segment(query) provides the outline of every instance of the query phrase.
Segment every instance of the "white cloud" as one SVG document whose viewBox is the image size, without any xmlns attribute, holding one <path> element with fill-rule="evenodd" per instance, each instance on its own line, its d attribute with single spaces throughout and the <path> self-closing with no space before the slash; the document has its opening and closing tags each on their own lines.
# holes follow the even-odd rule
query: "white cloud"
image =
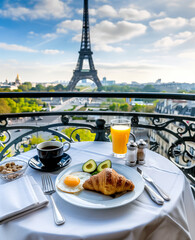
<svg viewBox="0 0 195 240">
<path fill-rule="evenodd" d="M 21 45 L 12 44 L 2 43 L 1 41 L 0 46 L 0 48 L 5 50 L 16 51 L 24 52 L 28 52 L 33 53 L 38 51 L 31 48 L 26 47 Z"/>
<path fill-rule="evenodd" d="M 67 33 L 67 30 L 80 31 L 82 28 L 82 21 L 80 20 L 72 20 L 74 21 L 68 20 L 66 20 L 62 22 L 57 25 L 57 29 L 56 32 L 59 33 Z"/>
<path fill-rule="evenodd" d="M 170 7 L 177 7 L 181 6 L 181 5 L 183 2 L 183 0 L 170 0 L 172 1 L 168 0 L 166 4 Z"/>
<path fill-rule="evenodd" d="M 19 19 L 24 19 L 26 15 L 27 16 L 30 15 L 30 11 L 31 13 L 30 9 L 25 8 L 23 7 L 19 7 L 15 8 L 10 5 L 6 5 L 6 9 L 2 10 L 1 8 L 0 11 L 0 16 L 2 16 L 6 18 Z"/>
<path fill-rule="evenodd" d="M 186 42 L 191 39 L 194 35 L 193 33 L 187 31 L 185 32 L 180 32 L 179 34 L 173 35 L 168 36 L 163 38 L 159 40 L 154 43 L 154 47 L 157 49 L 169 49 L 180 45 Z"/>
<path fill-rule="evenodd" d="M 111 5 L 104 5 L 99 8 L 95 9 L 89 9 L 89 15 L 91 16 L 95 16 L 98 18 L 121 18 L 125 20 L 136 21 L 140 21 L 148 19 L 154 17 L 162 17 L 166 16 L 166 13 L 162 11 L 161 12 L 157 14 L 155 13 L 151 13 L 148 11 L 143 9 L 139 9 L 139 7 L 135 5 L 130 5 L 129 7 L 123 8 L 114 9 Z M 84 10 L 80 9 L 76 11 L 80 14 L 84 13 L 83 12 L 83 11 Z"/>
<path fill-rule="evenodd" d="M 119 43 L 121 42 L 129 40 L 133 38 L 141 35 L 145 33 L 146 29 L 146 26 L 142 24 L 132 23 L 125 21 L 120 21 L 114 24 L 113 22 L 107 21 L 102 21 L 91 28 L 91 40 L 94 45 L 95 45 L 94 49 L 98 51 L 102 51 L 111 52 L 111 51 L 116 52 L 121 52 L 124 50 L 120 47 L 115 47 L 109 45 L 111 44 Z M 81 34 L 78 34 L 72 38 L 75 41 L 80 41 L 81 37 Z"/>
<path fill-rule="evenodd" d="M 118 16 L 117 12 L 112 6 L 108 5 L 105 5 L 101 6 L 101 7 L 97 9 L 96 14 L 98 17 L 102 18 L 106 17 L 107 18 L 111 17 L 109 18 L 114 18 Z"/>
<path fill-rule="evenodd" d="M 175 40 L 170 37 L 165 37 L 161 39 L 156 42 L 155 42 L 154 46 L 156 47 L 154 48 L 162 48 L 166 49 L 174 47 L 180 45 L 186 41 L 187 40 L 181 39 L 175 39 Z"/>
<path fill-rule="evenodd" d="M 117 52 L 118 53 L 123 52 L 123 49 L 119 47 L 114 47 L 104 44 L 106 45 L 100 44 L 102 45 L 95 45 L 94 48 L 95 51 L 99 51 L 110 52 Z"/>
<path fill-rule="evenodd" d="M 99 2 L 108 3 L 110 1 L 108 0 L 94 0 L 99 3 Z"/>
<path fill-rule="evenodd" d="M 42 35 L 42 38 L 47 39 L 53 39 L 57 37 L 57 34 L 53 33 L 49 33 Z"/>
<path fill-rule="evenodd" d="M 27 81 L 40 83 L 43 82 L 51 82 L 59 80 L 65 80 L 69 81 L 71 79 L 72 73 L 72 69 L 74 69 L 75 65 L 75 63 L 68 62 L 64 63 L 44 63 L 40 61 L 33 61 L 31 62 L 14 60 L 14 59 L 10 61 L 1 60 L 0 58 L 0 63 L 2 67 L 1 76 L 1 80 L 7 79 L 10 81 L 14 81 L 14 80 L 18 72 L 23 82 Z"/>
<path fill-rule="evenodd" d="M 195 8 L 195 1 L 193 0 L 192 0 L 190 4 L 191 9 L 192 8 Z"/>
<path fill-rule="evenodd" d="M 23 46 L 22 45 L 12 44 L 2 43 L 1 41 L 0 45 L 0 49 L 2 49 L 12 51 L 26 52 L 31 53 L 38 53 L 40 52 L 44 54 L 53 54 L 51 55 L 58 54 L 63 54 L 64 52 L 65 51 L 61 51 L 53 49 L 48 49 L 37 51 L 39 50 L 34 50 L 34 49 Z"/>
<path fill-rule="evenodd" d="M 182 38 L 187 40 L 191 38 L 194 34 L 192 32 L 186 31 L 185 32 L 181 32 L 175 35 L 172 36 L 176 38 L 178 39 L 181 39 Z"/>
<path fill-rule="evenodd" d="M 90 23 L 96 23 L 97 20 L 94 18 L 90 18 Z"/>
<path fill-rule="evenodd" d="M 162 11 L 160 13 L 156 14 L 157 13 L 152 13 L 152 17 L 165 17 L 166 16 L 166 12 Z"/>
<path fill-rule="evenodd" d="M 40 0 L 35 2 L 37 3 L 31 9 L 29 8 L 18 6 L 14 7 L 16 6 L 9 4 L 7 4 L 4 8 L 0 9 L 0 16 L 2 16 L 6 18 L 17 19 L 24 19 L 22 20 L 29 19 L 48 19 L 52 18 L 57 19 L 62 18 L 67 16 L 69 12 L 69 9 L 66 3 L 65 3 L 61 0 Z"/>
<path fill-rule="evenodd" d="M 44 54 L 49 54 L 53 55 L 58 54 L 63 54 L 64 52 L 65 51 L 61 51 L 53 49 L 44 49 L 46 50 L 42 50 L 40 51 Z"/>
<path fill-rule="evenodd" d="M 93 17 L 95 16 L 98 18 L 120 18 L 129 21 L 140 21 L 148 19 L 154 17 L 162 17 L 166 16 L 166 13 L 162 11 L 161 12 L 157 14 L 155 13 L 151 13 L 148 11 L 143 9 L 139 9 L 139 7 L 135 5 L 131 4 L 130 6 L 125 8 L 121 8 L 115 9 L 113 6 L 109 5 L 104 5 L 98 8 L 90 8 L 89 11 L 89 15 Z M 79 14 L 83 14 L 83 9 L 78 9 L 75 11 Z"/>
<path fill-rule="evenodd" d="M 144 34 L 146 30 L 146 26 L 142 24 L 131 23 L 126 21 L 120 21 L 116 23 L 115 24 L 109 21 L 103 21 L 98 24 L 95 25 L 92 29 L 93 42 L 96 44 L 107 43 L 116 43 L 131 39 L 137 36 Z"/>
<path fill-rule="evenodd" d="M 170 18 L 158 19 L 150 22 L 149 25 L 155 30 L 159 30 L 157 31 L 164 30 L 170 28 L 180 28 L 186 26 L 188 24 L 188 20 L 184 18 L 179 17 L 177 18 Z"/>
<path fill-rule="evenodd" d="M 38 35 L 40 34 L 33 32 L 35 31 L 29 31 L 28 33 L 28 37 L 32 38 L 40 36 Z"/>
<path fill-rule="evenodd" d="M 193 49 L 189 50 L 191 51 L 185 51 L 179 54 L 178 57 L 186 59 L 190 59 L 195 60 L 195 50 Z"/>
<path fill-rule="evenodd" d="M 151 18 L 151 16 L 150 12 L 149 12 L 145 10 L 140 10 L 133 8 L 121 8 L 119 11 L 119 16 L 126 20 L 140 21 L 143 20 Z"/>
<path fill-rule="evenodd" d="M 89 15 L 92 16 L 96 16 L 98 18 L 116 18 L 118 17 L 118 13 L 117 12 L 112 6 L 108 5 L 104 5 L 100 7 L 95 9 L 96 8 L 90 8 L 89 11 Z M 80 9 L 79 11 L 78 9 L 78 13 L 81 13 L 79 14 L 83 13 L 82 9 Z"/>
<path fill-rule="evenodd" d="M 195 17 L 193 18 L 191 18 L 190 21 L 190 25 L 194 27 L 195 27 Z"/>
<path fill-rule="evenodd" d="M 140 49 L 140 50 L 146 53 L 158 52 L 159 50 L 154 48 L 146 49 L 148 48 L 144 48 Z"/>
<path fill-rule="evenodd" d="M 157 70 L 162 69 L 166 69 L 170 66 L 166 65 L 159 64 L 149 63 L 145 61 L 122 61 L 124 62 L 107 63 L 97 64 L 103 68 L 117 70 L 115 69 L 121 70 L 119 69 L 134 70 L 142 72 L 148 70 L 156 69 Z"/>
<path fill-rule="evenodd" d="M 97 11 L 97 9 L 90 8 L 88 9 L 89 13 L 89 17 L 94 16 L 96 15 Z M 83 9 L 76 9 L 76 12 L 81 15 L 83 14 Z"/>
</svg>

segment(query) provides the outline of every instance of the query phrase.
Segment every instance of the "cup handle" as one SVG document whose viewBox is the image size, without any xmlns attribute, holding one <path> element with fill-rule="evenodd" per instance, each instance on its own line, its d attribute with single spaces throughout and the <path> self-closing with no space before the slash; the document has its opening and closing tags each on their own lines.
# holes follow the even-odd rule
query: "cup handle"
<svg viewBox="0 0 195 240">
<path fill-rule="evenodd" d="M 65 152 L 69 150 L 71 145 L 70 144 L 69 142 L 64 142 L 63 145 L 63 152 Z M 68 145 L 67 149 L 64 149 L 64 147 L 67 143 Z"/>
</svg>

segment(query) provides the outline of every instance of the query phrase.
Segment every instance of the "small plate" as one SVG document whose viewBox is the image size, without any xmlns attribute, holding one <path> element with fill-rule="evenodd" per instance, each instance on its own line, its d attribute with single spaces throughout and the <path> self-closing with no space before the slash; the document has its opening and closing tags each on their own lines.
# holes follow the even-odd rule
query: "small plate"
<svg viewBox="0 0 195 240">
<path fill-rule="evenodd" d="M 70 156 L 68 154 L 64 153 L 62 158 L 58 164 L 54 167 L 53 168 L 49 168 L 43 165 L 40 160 L 38 156 L 39 155 L 36 155 L 30 159 L 28 163 L 30 167 L 32 167 L 34 169 L 45 172 L 51 172 L 59 170 L 59 169 L 64 167 L 70 164 L 71 160 L 72 160 Z"/>
</svg>

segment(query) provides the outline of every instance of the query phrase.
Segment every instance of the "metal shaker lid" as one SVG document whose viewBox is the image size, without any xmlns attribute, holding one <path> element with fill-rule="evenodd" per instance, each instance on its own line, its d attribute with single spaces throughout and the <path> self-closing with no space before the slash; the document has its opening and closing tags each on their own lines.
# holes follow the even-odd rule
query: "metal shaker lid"
<svg viewBox="0 0 195 240">
<path fill-rule="evenodd" d="M 142 139 L 140 139 L 137 144 L 138 146 L 138 148 L 146 148 L 147 147 L 147 143 Z"/>
<path fill-rule="evenodd" d="M 130 140 L 127 144 L 127 148 L 130 150 L 134 150 L 138 147 L 137 146 L 136 142 L 132 141 L 134 140 Z"/>
</svg>

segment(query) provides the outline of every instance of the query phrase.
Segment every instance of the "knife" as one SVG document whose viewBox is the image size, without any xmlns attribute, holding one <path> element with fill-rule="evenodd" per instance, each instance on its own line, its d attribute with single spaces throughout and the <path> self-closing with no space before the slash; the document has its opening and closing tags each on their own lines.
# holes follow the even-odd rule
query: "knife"
<svg viewBox="0 0 195 240">
<path fill-rule="evenodd" d="M 145 183 L 144 186 L 145 189 L 148 194 L 153 201 L 159 205 L 163 205 L 164 203 L 164 201 L 162 197 L 154 191 Z M 137 168 L 138 173 L 139 172 L 143 179 L 144 179 L 143 177 L 143 173 L 141 169 Z"/>
<path fill-rule="evenodd" d="M 164 199 L 167 201 L 171 200 L 170 199 L 170 197 L 156 184 L 151 177 L 144 173 L 143 170 L 141 170 L 138 166 L 137 169 L 141 174 L 142 171 L 142 177 L 147 181 L 153 185 L 153 186 L 158 192 L 162 197 Z"/>
</svg>

